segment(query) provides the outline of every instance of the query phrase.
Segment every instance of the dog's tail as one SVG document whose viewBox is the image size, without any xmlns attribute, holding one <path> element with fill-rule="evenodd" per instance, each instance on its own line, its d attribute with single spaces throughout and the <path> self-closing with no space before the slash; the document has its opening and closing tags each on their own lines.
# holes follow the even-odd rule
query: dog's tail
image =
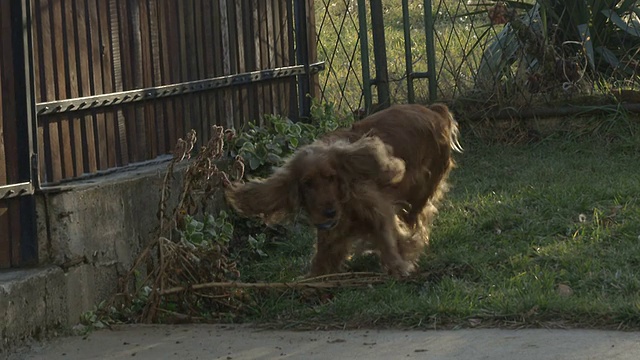
<svg viewBox="0 0 640 360">
<path fill-rule="evenodd" d="M 457 121 L 454 118 L 448 107 L 445 104 L 437 103 L 429 106 L 429 109 L 438 113 L 444 118 L 448 120 L 447 128 L 448 132 L 448 139 L 451 149 L 457 152 L 462 153 L 463 149 L 459 141 L 460 134 Z"/>
</svg>

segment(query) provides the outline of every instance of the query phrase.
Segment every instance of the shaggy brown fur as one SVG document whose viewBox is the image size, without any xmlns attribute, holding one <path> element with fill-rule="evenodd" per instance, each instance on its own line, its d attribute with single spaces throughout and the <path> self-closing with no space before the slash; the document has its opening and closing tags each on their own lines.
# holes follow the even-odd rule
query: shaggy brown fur
<svg viewBox="0 0 640 360">
<path fill-rule="evenodd" d="M 376 113 L 356 123 L 349 129 L 340 129 L 325 135 L 322 139 L 300 149 L 268 178 L 253 180 L 245 184 L 231 184 L 226 193 L 229 203 L 239 212 L 247 216 L 260 216 L 266 223 L 278 223 L 302 209 L 317 229 L 316 251 L 311 266 L 311 276 L 336 272 L 358 241 L 380 253 L 381 262 L 392 274 L 405 275 L 411 272 L 428 239 L 428 231 L 438 203 L 447 189 L 446 180 L 453 163 L 451 150 L 461 151 L 458 141 L 457 124 L 444 104 L 435 104 L 428 107 L 417 105 L 397 105 Z"/>
</svg>

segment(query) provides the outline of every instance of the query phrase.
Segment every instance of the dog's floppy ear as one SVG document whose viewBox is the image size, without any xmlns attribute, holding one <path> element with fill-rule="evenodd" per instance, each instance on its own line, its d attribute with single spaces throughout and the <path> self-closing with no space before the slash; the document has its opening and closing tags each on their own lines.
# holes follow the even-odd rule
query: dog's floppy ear
<svg viewBox="0 0 640 360">
<path fill-rule="evenodd" d="M 239 213 L 245 216 L 259 216 L 266 224 L 275 224 L 284 221 L 287 217 L 298 209 L 299 205 L 299 199 L 298 180 L 292 175 L 289 165 L 285 164 L 286 165 L 278 169 L 269 177 L 265 179 L 256 179 L 243 184 L 234 183 L 227 187 L 225 191 L 227 202 Z"/>
<path fill-rule="evenodd" d="M 443 135 L 443 138 L 439 142 L 448 143 L 451 149 L 462 154 L 463 150 L 459 140 L 460 135 L 457 122 L 454 118 L 448 107 L 445 104 L 437 103 L 429 106 L 429 109 L 439 114 L 444 121 L 434 124 L 436 127 L 436 132 Z"/>
<path fill-rule="evenodd" d="M 377 137 L 364 137 L 353 143 L 336 143 L 333 148 L 334 160 L 338 173 L 344 175 L 352 180 L 373 180 L 379 185 L 384 186 L 399 183 L 403 179 L 405 172 L 405 164 L 403 160 L 392 155 L 392 149 Z"/>
</svg>

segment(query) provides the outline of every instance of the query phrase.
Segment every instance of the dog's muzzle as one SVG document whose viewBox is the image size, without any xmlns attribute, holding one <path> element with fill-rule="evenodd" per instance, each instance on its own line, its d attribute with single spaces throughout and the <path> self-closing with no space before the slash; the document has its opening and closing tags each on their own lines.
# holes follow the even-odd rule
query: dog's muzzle
<svg viewBox="0 0 640 360">
<path fill-rule="evenodd" d="M 337 224 L 337 220 L 332 220 L 327 222 L 319 224 L 315 224 L 316 228 L 319 230 L 329 230 L 333 228 Z"/>
</svg>

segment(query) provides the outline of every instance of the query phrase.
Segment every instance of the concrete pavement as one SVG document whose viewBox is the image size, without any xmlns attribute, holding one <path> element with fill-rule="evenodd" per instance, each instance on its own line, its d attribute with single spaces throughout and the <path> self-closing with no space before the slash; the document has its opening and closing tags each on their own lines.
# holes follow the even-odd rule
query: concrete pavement
<svg viewBox="0 0 640 360">
<path fill-rule="evenodd" d="M 594 359 L 635 360 L 640 359 L 640 333 L 592 330 L 562 330 L 528 329 L 520 330 L 474 329 L 439 331 L 359 330 L 349 331 L 300 331 L 262 330 L 243 325 L 128 325 L 109 330 L 96 331 L 84 336 L 59 338 L 47 343 L 36 344 L 9 358 L 34 360 L 109 359 L 222 359 L 228 360 L 249 359 L 365 359 L 369 360 L 384 359 L 517 359 L 521 360 L 546 359 Z"/>
</svg>

